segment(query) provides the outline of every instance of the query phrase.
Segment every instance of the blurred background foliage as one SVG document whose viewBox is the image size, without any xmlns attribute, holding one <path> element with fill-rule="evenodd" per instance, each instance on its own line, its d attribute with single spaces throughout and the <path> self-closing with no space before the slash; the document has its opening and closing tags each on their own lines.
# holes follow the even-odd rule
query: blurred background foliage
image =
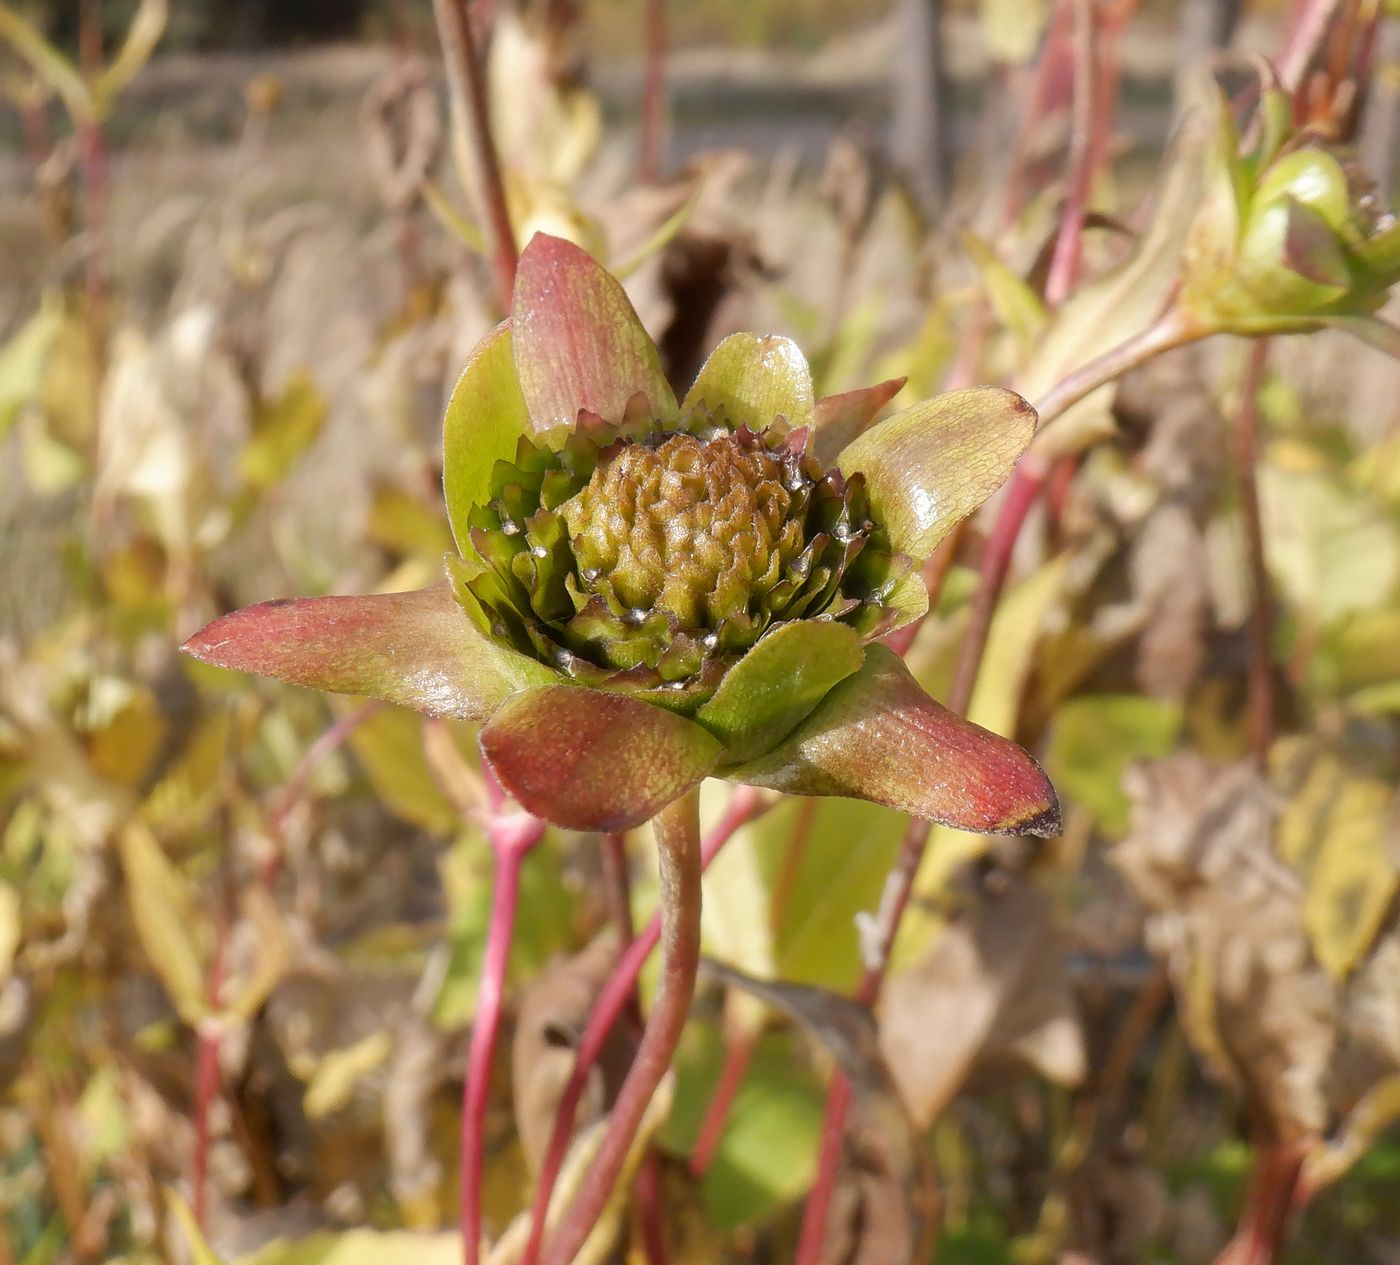
<svg viewBox="0 0 1400 1265">
<path fill-rule="evenodd" d="M 163 6 L 107 0 L 77 93 L 9 51 L 0 60 L 0 807 L 0 1262 L 454 1261 L 458 1101 L 490 900 L 491 858 L 470 818 L 474 733 L 190 664 L 173 647 L 214 613 L 287 593 L 409 588 L 434 576 L 449 540 L 438 502 L 441 407 L 468 350 L 496 319 L 470 193 L 449 155 L 429 5 L 176 0 L 154 57 L 122 64 L 123 40 Z M 1400 369 L 1330 331 L 1274 343 L 1257 401 L 1277 731 L 1263 768 L 1249 764 L 1245 703 L 1251 593 L 1231 444 L 1250 349 L 1225 338 L 1160 359 L 1057 425 L 1057 477 L 1019 546 L 970 714 L 1040 753 L 1067 805 L 1065 835 L 1033 853 L 943 831 L 919 881 L 863 1072 L 889 1077 L 848 1149 L 824 1261 L 882 1262 L 889 1219 L 939 1227 L 922 1258 L 944 1262 L 1211 1262 L 1229 1238 L 1258 1148 L 1307 1139 L 1309 1209 L 1287 1260 L 1400 1261 L 1400 1142 L 1384 1131 L 1400 1103 L 1400 966 L 1394 916 L 1400 848 Z M 737 328 L 791 332 L 811 354 L 821 394 L 905 374 L 904 404 L 956 373 L 1013 383 L 1068 370 L 1137 322 L 1175 276 L 1170 245 L 1145 260 L 1131 245 L 1151 216 L 1176 244 L 1196 202 L 1159 193 L 1201 158 L 1189 135 L 1168 149 L 1189 5 L 1143 0 L 1115 44 L 1123 96 L 1094 185 L 1079 307 L 1044 303 L 1044 257 L 1062 201 L 1070 94 L 1033 88 L 1051 4 L 947 3 L 951 183 L 937 210 L 888 158 L 895 11 L 856 0 L 676 0 L 671 18 L 671 162 L 660 180 L 636 178 L 639 24 L 634 6 L 502 3 L 490 46 L 493 100 L 515 230 L 564 232 L 616 268 L 680 383 L 719 337 Z M 707 976 L 669 1093 L 649 1124 L 673 1261 L 791 1261 L 816 1152 L 838 1018 L 905 822 L 869 804 L 783 801 L 735 835 L 706 878 L 706 951 L 743 977 Z M 522 1210 L 582 1024 L 615 959 L 618 919 L 597 839 L 552 831 L 528 860 L 509 976 L 511 1028 L 490 1101 L 485 1203 L 493 1242 Z M 908 659 L 930 690 L 947 693 L 988 523 L 971 528 Z M 1396 154 L 1394 17 L 1378 35 L 1375 75 L 1346 117 L 1362 154 Z M 1244 84 L 1250 51 L 1275 52 L 1289 5 L 1248 3 L 1216 68 Z M 81 67 L 78 5 L 10 5 Z M 643 831 L 629 846 L 632 910 L 640 923 L 655 903 Z M 589 1083 L 588 1113 L 602 1112 L 634 1034 L 626 1031 Z M 725 1077 L 739 1087 L 705 1164 L 692 1158 Z M 606 1252 L 647 1260 L 634 1208 Z M 741 977 L 823 990 L 764 992 Z"/>
</svg>

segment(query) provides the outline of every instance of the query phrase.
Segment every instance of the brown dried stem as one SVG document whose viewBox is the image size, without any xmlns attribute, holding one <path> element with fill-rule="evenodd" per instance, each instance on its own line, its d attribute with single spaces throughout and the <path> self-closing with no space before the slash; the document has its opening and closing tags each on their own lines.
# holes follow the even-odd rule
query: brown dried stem
<svg viewBox="0 0 1400 1265">
<path fill-rule="evenodd" d="M 444 53 L 454 128 L 461 144 L 469 147 L 480 188 L 480 201 L 490 243 L 490 256 L 501 308 L 510 311 L 518 253 L 507 204 L 499 157 L 491 127 L 485 80 L 480 62 L 467 0 L 434 0 L 434 10 Z"/>
</svg>

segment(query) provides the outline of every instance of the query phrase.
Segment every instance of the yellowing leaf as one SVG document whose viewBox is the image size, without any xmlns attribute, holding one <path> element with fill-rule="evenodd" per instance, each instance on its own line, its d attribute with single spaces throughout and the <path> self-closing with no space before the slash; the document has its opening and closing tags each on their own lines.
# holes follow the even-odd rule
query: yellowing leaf
<svg viewBox="0 0 1400 1265">
<path fill-rule="evenodd" d="M 0 439 L 4 436 L 21 409 L 32 401 L 38 392 L 48 355 L 63 323 L 63 309 L 61 299 L 48 294 L 42 302 L 39 311 L 22 326 L 0 350 Z"/>
<path fill-rule="evenodd" d="M 0 881 L 0 985 L 9 978 L 22 935 L 21 907 L 19 894 L 14 886 Z"/>
<path fill-rule="evenodd" d="M 320 434 L 327 415 L 327 405 L 312 379 L 304 372 L 298 372 L 291 377 L 281 395 L 262 409 L 254 419 L 254 434 L 239 456 L 239 470 L 246 482 L 254 489 L 264 491 L 280 483 Z"/>
<path fill-rule="evenodd" d="M 341 1232 L 324 1232 L 293 1240 L 279 1239 L 252 1254 L 238 1258 L 230 1265 L 459 1265 L 461 1258 L 461 1237 L 455 1232 L 427 1233 L 399 1231 L 352 1230 Z"/>
<path fill-rule="evenodd" d="M 226 1011 L 238 1019 L 248 1021 L 258 1011 L 288 970 L 292 959 L 292 942 L 285 923 L 269 891 L 260 884 L 249 888 L 243 899 L 243 913 L 257 930 L 256 951 L 253 967 L 246 977 L 226 980 L 222 995 Z"/>
<path fill-rule="evenodd" d="M 362 722 L 349 739 L 349 744 L 384 803 L 397 815 L 435 834 L 449 834 L 460 825 L 459 813 L 434 780 L 423 755 L 420 716 L 406 709 L 385 707 Z"/>
<path fill-rule="evenodd" d="M 167 1208 L 179 1227 L 186 1241 L 192 1265 L 224 1265 L 223 1261 L 213 1252 L 199 1227 L 191 1210 L 182 1196 L 168 1187 L 165 1192 Z"/>
<path fill-rule="evenodd" d="M 1316 470 L 1282 469 L 1269 463 L 1259 471 L 1260 492 L 1266 537 L 1266 557 L 1272 575 L 1290 602 L 1324 625 L 1353 612 L 1376 608 L 1395 592 L 1400 579 L 1400 534 L 1394 522 L 1380 509 Z"/>
<path fill-rule="evenodd" d="M 986 649 L 967 717 L 983 727 L 1006 736 L 1013 736 L 1020 700 L 1032 669 L 1034 652 L 1048 614 L 1062 592 L 1071 559 L 1067 554 L 1046 564 L 1011 589 L 1000 603 L 990 628 Z"/>
<path fill-rule="evenodd" d="M 387 1060 L 392 1048 L 392 1039 L 387 1031 L 378 1030 L 347 1048 L 331 1052 L 319 1060 L 304 1096 L 303 1105 L 307 1116 L 313 1120 L 322 1119 L 347 1105 L 358 1079 L 380 1067 Z"/>
<path fill-rule="evenodd" d="M 763 979 L 773 979 L 777 972 L 770 913 L 771 899 L 758 858 L 756 838 L 748 826 L 734 836 L 710 868 L 705 878 L 707 897 L 702 910 L 702 937 L 708 954 L 745 973 Z M 756 998 L 736 990 L 731 995 L 734 1020 L 745 1027 L 757 1028 L 765 1008 Z M 722 814 L 729 788 L 712 779 L 702 790 L 702 813 L 708 827 Z"/>
<path fill-rule="evenodd" d="M 209 1013 L 205 998 L 205 966 L 193 933 L 199 924 L 185 879 L 169 861 L 152 833 L 143 823 L 133 822 L 121 832 L 119 847 L 129 906 L 141 946 L 183 1020 L 188 1024 L 195 1025 Z"/>
<path fill-rule="evenodd" d="M 1277 843 L 1279 855 L 1304 878 L 1303 923 L 1316 958 L 1335 979 L 1345 979 L 1371 951 L 1400 883 L 1391 853 L 1392 791 L 1383 781 L 1354 774 L 1332 753 L 1300 750 L 1302 744 L 1279 742 L 1271 756 L 1276 767 L 1289 762 L 1289 754 L 1306 770 L 1280 818 Z"/>
<path fill-rule="evenodd" d="M 1048 314 L 1043 302 L 1027 282 L 1003 262 L 990 245 L 970 232 L 963 237 L 964 245 L 978 270 L 989 302 L 999 321 L 1012 334 L 1023 349 L 1028 348 L 1044 329 L 1048 319 Z"/>
</svg>

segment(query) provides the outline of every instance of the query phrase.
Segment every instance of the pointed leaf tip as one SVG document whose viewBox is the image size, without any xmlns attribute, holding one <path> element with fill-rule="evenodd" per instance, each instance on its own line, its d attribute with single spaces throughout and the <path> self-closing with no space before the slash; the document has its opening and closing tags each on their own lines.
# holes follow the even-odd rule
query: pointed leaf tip
<svg viewBox="0 0 1400 1265">
<path fill-rule="evenodd" d="M 478 740 L 483 754 L 505 790 L 534 815 L 567 829 L 617 831 L 641 824 L 699 782 L 716 766 L 722 749 L 719 742 L 693 721 L 645 702 L 614 693 L 559 683 L 525 691 L 511 698 L 482 729 Z"/>
<path fill-rule="evenodd" d="M 481 719 L 517 689 L 558 679 L 550 669 L 483 638 L 455 600 L 448 584 L 443 582 L 426 589 L 390 594 L 277 599 L 238 610 L 213 621 L 181 646 L 183 652 L 211 665 L 268 676 L 294 684 L 333 692 L 374 697 L 431 714 Z"/>
<path fill-rule="evenodd" d="M 668 421 L 676 415 L 676 400 L 660 365 L 659 354 L 618 281 L 583 249 L 561 238 L 536 233 L 522 253 L 516 277 L 512 315 L 514 354 L 517 376 L 535 429 L 542 432 L 557 426 L 575 426 L 580 410 L 587 410 L 611 425 L 621 421 L 634 394 L 644 393 L 654 417 Z"/>
<path fill-rule="evenodd" d="M 1060 829 L 1060 807 L 1052 784 L 1035 760 L 1017 744 L 965 720 L 927 696 L 898 657 L 881 645 L 871 645 L 861 670 L 839 683 L 787 739 L 765 755 L 724 774 L 733 780 L 794 794 L 838 796 L 870 800 L 926 820 L 977 833 L 1053 835 Z"/>
</svg>

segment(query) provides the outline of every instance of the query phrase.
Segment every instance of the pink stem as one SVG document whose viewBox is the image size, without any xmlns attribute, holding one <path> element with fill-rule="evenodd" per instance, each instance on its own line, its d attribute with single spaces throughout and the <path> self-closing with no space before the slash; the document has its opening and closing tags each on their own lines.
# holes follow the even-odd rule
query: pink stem
<svg viewBox="0 0 1400 1265">
<path fill-rule="evenodd" d="M 702 862 L 699 823 L 699 791 L 695 787 L 656 816 L 653 823 L 659 857 L 661 966 L 658 990 L 631 1068 L 605 1121 L 599 1146 L 556 1230 L 545 1245 L 544 1265 L 570 1265 L 604 1212 L 652 1097 L 669 1068 L 687 1019 L 699 964 Z"/>
<path fill-rule="evenodd" d="M 1237 1233 L 1216 1260 L 1215 1265 L 1274 1265 L 1284 1245 L 1306 1154 L 1304 1145 L 1289 1143 L 1271 1143 L 1260 1147 Z"/>
<path fill-rule="evenodd" d="M 1048 305 L 1055 307 L 1063 303 L 1075 286 L 1082 255 L 1082 235 L 1095 155 L 1097 84 L 1095 15 L 1091 0 L 1073 0 L 1075 70 L 1072 103 L 1072 126 L 1069 157 L 1069 175 L 1065 202 L 1047 276 L 1045 296 Z"/>
<path fill-rule="evenodd" d="M 194 1148 L 192 1167 L 192 1197 L 195 1222 L 202 1229 L 206 1228 L 209 1148 L 210 1144 L 210 1116 L 213 1102 L 218 1093 L 220 1077 L 219 1058 L 221 1031 L 219 1021 L 211 1016 L 198 1026 L 193 1110 Z M 206 1000 L 211 1011 L 217 1011 L 221 1001 L 228 934 L 228 917 L 221 912 L 216 926 L 213 957 L 206 987 Z"/>
<path fill-rule="evenodd" d="M 1022 459 L 1006 489 L 1005 498 L 984 550 L 979 571 L 979 583 L 972 602 L 971 622 L 962 642 L 948 701 L 950 709 L 960 714 L 965 713 L 970 702 L 985 649 L 992 619 L 1007 575 L 1017 539 L 1030 511 L 1044 486 L 1047 471 L 1032 453 Z"/>
<path fill-rule="evenodd" d="M 369 719 L 386 705 L 380 700 L 369 700 L 339 719 L 322 733 L 307 749 L 273 802 L 268 814 L 267 830 L 276 849 L 261 866 L 260 877 L 265 886 L 271 886 L 283 859 L 282 849 L 286 819 L 304 796 L 311 777 L 320 763 L 345 743 L 360 725 Z"/>
<path fill-rule="evenodd" d="M 816 1178 L 806 1204 L 794 1265 L 821 1265 L 826 1235 L 829 1209 L 836 1187 L 844 1145 L 845 1127 L 851 1101 L 851 1087 L 846 1077 L 839 1072 L 834 1075 L 827 1099 Z"/>
<path fill-rule="evenodd" d="M 650 1147 L 643 1159 L 634 1183 L 643 1248 L 649 1265 L 666 1265 L 668 1254 L 666 1249 L 659 1158 Z M 607 833 L 603 838 L 605 875 L 611 919 L 617 931 L 621 951 L 625 951 L 636 937 L 631 907 L 625 836 L 620 833 Z M 626 1007 L 630 1023 L 639 1031 L 643 1028 L 640 1001 L 635 987 L 630 993 Z"/>
<path fill-rule="evenodd" d="M 521 1265 L 537 1265 L 549 1206 L 567 1150 L 586 1083 L 618 1018 L 624 1012 L 644 963 L 660 939 L 661 921 L 656 914 L 628 946 L 597 999 L 579 1043 L 574 1068 L 562 1094 L 534 1193 L 530 1237 L 521 1258 Z M 702 844 L 700 865 L 703 872 L 739 827 L 763 812 L 767 804 L 752 788 L 738 786 L 732 794 L 725 815 Z"/>
<path fill-rule="evenodd" d="M 742 1031 L 726 1042 L 725 1058 L 719 1079 L 701 1124 L 690 1160 L 690 1169 L 695 1178 L 703 1177 L 710 1165 L 719 1143 L 722 1139 L 729 1114 L 742 1083 L 754 1049 L 755 1035 L 752 1031 Z"/>
<path fill-rule="evenodd" d="M 520 878 L 522 863 L 543 835 L 543 824 L 523 811 L 502 813 L 496 804 L 487 826 L 487 836 L 494 855 L 496 870 L 490 917 L 464 1087 L 461 1137 L 460 1220 L 465 1265 L 478 1265 L 482 1225 L 481 1182 L 484 1164 L 485 1122 L 491 1073 L 499 1031 L 501 1006 L 513 930 L 519 901 Z"/>
</svg>

